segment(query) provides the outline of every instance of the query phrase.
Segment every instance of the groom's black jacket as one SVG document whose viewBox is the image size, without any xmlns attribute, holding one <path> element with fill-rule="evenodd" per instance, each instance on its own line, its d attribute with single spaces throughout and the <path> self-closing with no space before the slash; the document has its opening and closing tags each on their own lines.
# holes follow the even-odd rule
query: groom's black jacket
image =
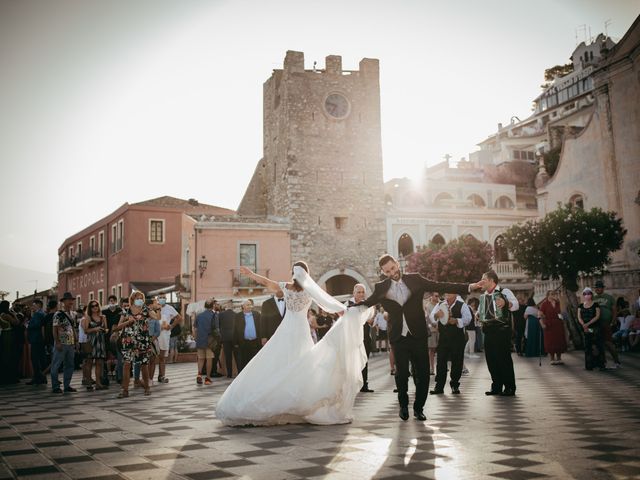
<svg viewBox="0 0 640 480">
<path fill-rule="evenodd" d="M 427 341 L 429 335 L 423 305 L 423 299 L 425 292 L 454 293 L 464 295 L 468 294 L 468 284 L 437 282 L 430 280 L 416 273 L 402 274 L 402 280 L 411 293 L 403 307 L 396 302 L 385 297 L 393 281 L 389 278 L 375 284 L 374 293 L 363 302 L 369 307 L 380 303 L 388 314 L 388 333 L 390 342 L 397 342 L 400 338 L 402 333 L 403 313 L 412 336 L 417 339 Z"/>
</svg>

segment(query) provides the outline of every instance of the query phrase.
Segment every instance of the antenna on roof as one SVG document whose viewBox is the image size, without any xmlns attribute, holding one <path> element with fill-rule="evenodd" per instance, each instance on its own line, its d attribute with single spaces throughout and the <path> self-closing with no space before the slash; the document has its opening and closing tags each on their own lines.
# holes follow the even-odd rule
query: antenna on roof
<svg viewBox="0 0 640 480">
<path fill-rule="evenodd" d="M 608 26 L 612 24 L 612 20 L 611 19 L 607 19 L 604 23 L 605 36 L 608 37 Z"/>
</svg>

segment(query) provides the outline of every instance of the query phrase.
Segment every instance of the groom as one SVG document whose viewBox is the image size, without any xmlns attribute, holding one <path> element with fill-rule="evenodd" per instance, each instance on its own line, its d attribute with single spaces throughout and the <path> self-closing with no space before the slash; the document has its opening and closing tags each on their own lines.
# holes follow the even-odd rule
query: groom
<svg viewBox="0 0 640 480">
<path fill-rule="evenodd" d="M 422 410 L 427 398 L 429 383 L 428 329 L 423 304 L 423 295 L 428 291 L 467 294 L 472 288 L 477 288 L 476 284 L 466 284 L 439 282 L 429 280 L 416 273 L 403 274 L 397 261 L 393 256 L 386 254 L 379 258 L 379 266 L 387 279 L 376 284 L 372 295 L 363 302 L 369 307 L 380 303 L 388 313 L 388 333 L 396 365 L 395 379 L 400 407 L 399 416 L 404 421 L 409 419 L 408 400 L 409 361 L 415 367 L 414 378 L 416 389 L 415 400 L 413 404 L 414 417 L 421 421 L 427 420 Z"/>
</svg>

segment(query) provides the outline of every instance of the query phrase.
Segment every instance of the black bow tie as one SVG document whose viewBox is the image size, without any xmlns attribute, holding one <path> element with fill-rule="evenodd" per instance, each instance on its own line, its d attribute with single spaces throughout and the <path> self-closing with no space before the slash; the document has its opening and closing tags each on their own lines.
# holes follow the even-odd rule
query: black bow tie
<svg viewBox="0 0 640 480">
<path fill-rule="evenodd" d="M 357 303 L 350 300 L 348 302 L 348 306 L 350 307 L 363 305 L 364 302 L 359 302 Z"/>
<path fill-rule="evenodd" d="M 284 298 L 277 298 L 277 300 L 278 302 L 283 301 L 284 301 Z"/>
</svg>

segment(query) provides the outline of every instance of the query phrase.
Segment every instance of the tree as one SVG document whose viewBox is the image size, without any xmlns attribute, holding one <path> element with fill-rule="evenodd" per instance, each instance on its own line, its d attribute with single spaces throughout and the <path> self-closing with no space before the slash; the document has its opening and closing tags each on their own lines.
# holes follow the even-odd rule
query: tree
<svg viewBox="0 0 640 480">
<path fill-rule="evenodd" d="M 611 254 L 621 248 L 626 231 L 623 226 L 622 221 L 614 212 L 606 212 L 599 208 L 594 208 L 589 211 L 567 204 L 549 213 L 541 219 L 528 221 L 523 224 L 510 227 L 504 235 L 505 246 L 511 251 L 519 265 L 533 276 L 542 276 L 560 280 L 568 301 L 569 329 L 574 345 L 579 348 L 582 344 L 582 334 L 577 319 L 577 303 L 578 277 L 601 273 L 611 261 Z"/>
<path fill-rule="evenodd" d="M 487 242 L 482 242 L 469 235 L 451 241 L 444 245 L 430 244 L 426 247 L 418 247 L 418 251 L 407 258 L 408 264 L 407 271 L 417 272 L 428 278 L 437 281 L 443 281 L 467 283 L 477 282 L 490 267 L 492 259 L 492 248 Z"/>
<path fill-rule="evenodd" d="M 556 65 L 544 70 L 544 77 L 545 83 L 541 87 L 546 90 L 552 83 L 556 77 L 563 77 L 574 71 L 573 63 L 570 63 L 562 65 Z"/>
</svg>

